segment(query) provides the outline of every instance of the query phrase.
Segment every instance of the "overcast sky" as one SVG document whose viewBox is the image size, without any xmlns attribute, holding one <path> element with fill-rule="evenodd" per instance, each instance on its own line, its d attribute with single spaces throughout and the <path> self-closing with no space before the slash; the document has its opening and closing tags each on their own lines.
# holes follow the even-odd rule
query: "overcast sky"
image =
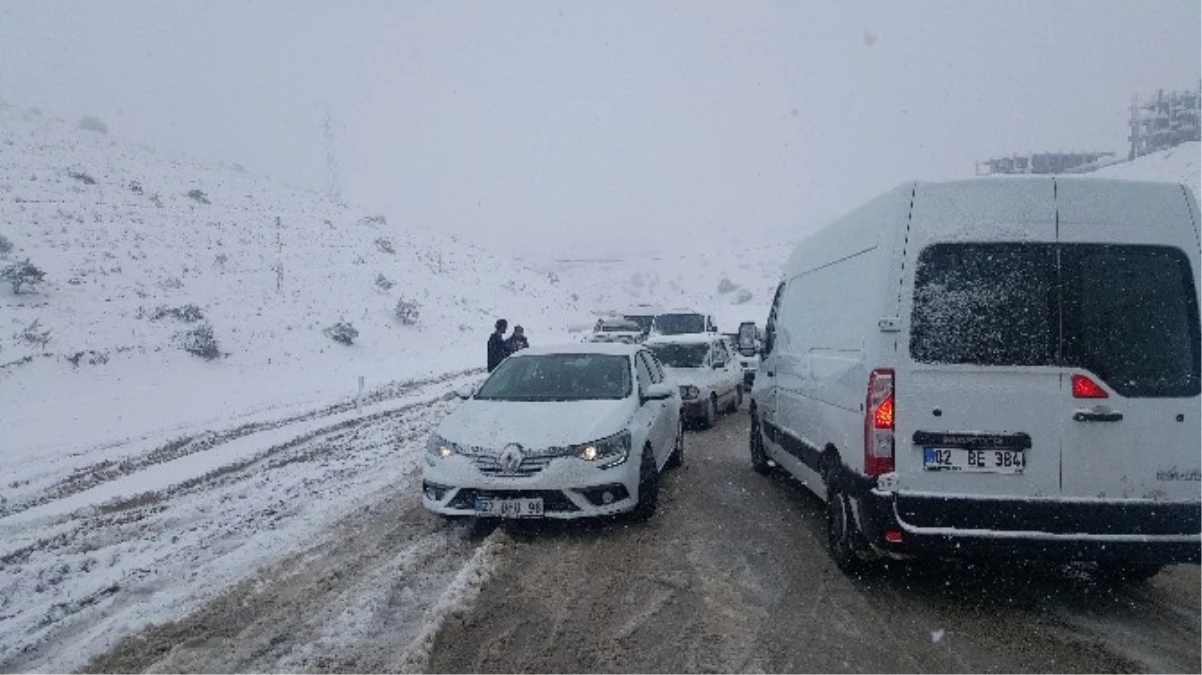
<svg viewBox="0 0 1202 675">
<path fill-rule="evenodd" d="M 1199 0 L 903 2 L 233 2 L 69 2 L 0 0 L 0 99 L 74 120 L 85 113 L 102 117 L 116 135 L 231 163 L 298 185 L 324 189 L 328 179 L 320 121 L 326 108 L 337 122 L 335 148 L 344 196 L 399 221 L 465 235 L 496 252 L 530 257 L 583 256 L 793 239 L 904 179 L 970 176 L 977 158 L 1033 150 L 1124 150 L 1130 96 L 1197 85 L 1201 75 Z"/>
</svg>

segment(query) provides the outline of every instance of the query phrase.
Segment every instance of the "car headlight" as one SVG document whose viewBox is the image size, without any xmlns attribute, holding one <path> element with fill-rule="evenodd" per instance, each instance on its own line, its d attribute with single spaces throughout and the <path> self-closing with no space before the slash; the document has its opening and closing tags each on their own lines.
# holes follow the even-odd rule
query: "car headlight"
<svg viewBox="0 0 1202 675">
<path fill-rule="evenodd" d="M 683 399 L 693 399 L 698 398 L 700 391 L 696 386 L 690 385 L 685 385 L 680 387 L 680 394 Z"/>
<path fill-rule="evenodd" d="M 624 463 L 629 456 L 631 444 L 631 433 L 627 430 L 600 440 L 574 447 L 576 456 L 585 461 L 599 463 L 599 468 L 610 468 Z"/>
<path fill-rule="evenodd" d="M 434 457 L 445 459 L 456 453 L 455 445 L 440 436 L 432 433 L 427 442 L 427 454 Z"/>
</svg>

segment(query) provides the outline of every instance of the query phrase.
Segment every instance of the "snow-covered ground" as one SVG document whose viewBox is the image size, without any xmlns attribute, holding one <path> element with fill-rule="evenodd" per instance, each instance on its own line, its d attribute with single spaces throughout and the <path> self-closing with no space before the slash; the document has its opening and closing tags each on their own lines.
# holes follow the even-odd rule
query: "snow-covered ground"
<svg viewBox="0 0 1202 675">
<path fill-rule="evenodd" d="M 1093 176 L 1133 180 L 1183 183 L 1192 189 L 1196 198 L 1202 191 L 1202 161 L 1200 161 L 1201 144 L 1196 142 L 1182 144 L 1170 149 L 1140 157 L 1132 161 L 1113 164 L 1088 175 Z"/>
</svg>

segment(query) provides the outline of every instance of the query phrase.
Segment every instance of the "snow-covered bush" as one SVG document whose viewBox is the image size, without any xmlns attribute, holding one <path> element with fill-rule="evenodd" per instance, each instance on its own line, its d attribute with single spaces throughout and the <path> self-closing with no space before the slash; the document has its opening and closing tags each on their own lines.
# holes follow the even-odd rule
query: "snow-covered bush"
<svg viewBox="0 0 1202 675">
<path fill-rule="evenodd" d="M 324 334 L 337 342 L 347 345 L 352 345 L 355 339 L 358 337 L 359 333 L 350 322 L 341 321 L 323 330 Z"/>
<path fill-rule="evenodd" d="M 753 295 L 752 292 L 744 288 L 740 288 L 731 302 L 734 304 L 745 304 L 753 299 Z"/>
<path fill-rule="evenodd" d="M 150 316 L 150 320 L 155 321 L 167 318 L 171 318 L 188 323 L 193 323 L 204 320 L 204 316 L 202 310 L 194 304 L 190 303 L 179 307 L 171 307 L 161 306 L 157 307 L 154 313 Z"/>
<path fill-rule="evenodd" d="M 0 256 L 6 255 L 13 250 L 13 246 L 10 240 L 4 236 L 0 234 Z"/>
<path fill-rule="evenodd" d="M 84 171 L 72 171 L 67 173 L 70 177 L 86 185 L 94 185 L 97 181 Z"/>
<path fill-rule="evenodd" d="M 375 285 L 382 290 L 388 291 L 395 286 L 395 283 L 386 277 L 381 273 L 378 273 L 375 281 Z"/>
<path fill-rule="evenodd" d="M 187 331 L 179 333 L 176 338 L 178 346 L 185 351 L 208 360 L 217 359 L 221 354 L 211 326 L 207 321 Z"/>
<path fill-rule="evenodd" d="M 187 192 L 188 197 L 199 203 L 207 205 L 211 204 L 205 192 L 198 189 L 192 189 Z"/>
<path fill-rule="evenodd" d="M 717 289 L 719 294 L 727 294 L 735 291 L 740 287 L 727 278 L 723 278 L 719 283 Z"/>
<path fill-rule="evenodd" d="M 97 117 L 91 116 L 85 116 L 80 118 L 77 124 L 78 128 L 85 130 L 98 132 L 104 134 L 108 134 L 108 129 L 107 124 Z"/>
<path fill-rule="evenodd" d="M 404 298 L 400 298 L 397 303 L 394 310 L 394 314 L 399 321 L 404 325 L 415 325 L 418 321 L 420 313 L 420 306 L 417 302 L 407 300 Z"/>
<path fill-rule="evenodd" d="M 380 251 L 389 254 L 395 254 L 395 250 L 392 243 L 389 239 L 381 237 L 375 240 L 375 244 Z"/>
<path fill-rule="evenodd" d="M 27 259 L 8 266 L 0 270 L 0 279 L 6 280 L 11 284 L 14 293 L 20 293 L 22 285 L 32 287 L 43 280 L 46 274 Z"/>
<path fill-rule="evenodd" d="M 50 330 L 40 331 L 40 321 L 35 319 L 32 323 L 27 326 L 21 331 L 15 334 L 13 338 L 18 341 L 36 347 L 45 347 L 50 339 Z"/>
</svg>

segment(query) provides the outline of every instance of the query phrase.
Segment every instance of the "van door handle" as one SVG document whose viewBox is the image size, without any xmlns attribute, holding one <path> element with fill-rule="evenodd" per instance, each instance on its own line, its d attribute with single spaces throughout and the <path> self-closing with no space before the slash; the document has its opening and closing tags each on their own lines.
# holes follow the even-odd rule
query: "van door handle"
<svg viewBox="0 0 1202 675">
<path fill-rule="evenodd" d="M 1077 410 L 1073 416 L 1074 420 L 1080 422 L 1116 422 L 1123 420 L 1123 414 L 1117 411 Z"/>
</svg>

